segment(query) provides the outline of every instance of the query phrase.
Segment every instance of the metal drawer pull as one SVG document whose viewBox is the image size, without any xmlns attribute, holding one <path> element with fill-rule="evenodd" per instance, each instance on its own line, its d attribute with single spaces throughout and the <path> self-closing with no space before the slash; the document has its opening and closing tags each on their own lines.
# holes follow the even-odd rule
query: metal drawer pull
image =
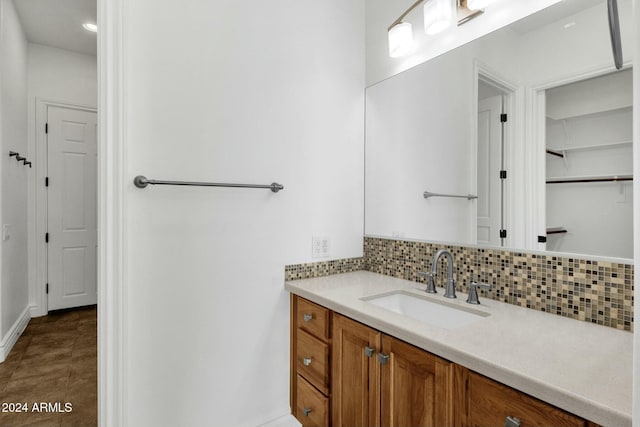
<svg viewBox="0 0 640 427">
<path fill-rule="evenodd" d="M 389 358 L 390 356 L 382 353 L 378 353 L 378 360 L 381 365 L 385 365 L 389 362 Z"/>
<path fill-rule="evenodd" d="M 368 357 L 372 357 L 375 352 L 375 348 L 367 346 L 364 349 L 364 354 Z"/>
<path fill-rule="evenodd" d="M 312 358 L 308 357 L 304 357 L 303 360 L 304 367 L 305 366 L 309 366 L 312 362 Z"/>
<path fill-rule="evenodd" d="M 311 322 L 309 321 L 313 320 L 313 314 L 305 313 L 303 316 L 304 323 L 305 322 Z"/>
<path fill-rule="evenodd" d="M 303 415 L 307 417 L 308 417 L 311 412 L 312 412 L 311 408 L 303 408 Z"/>
<path fill-rule="evenodd" d="M 505 427 L 521 427 L 521 422 L 518 418 L 510 416 L 507 416 L 505 420 Z"/>
</svg>

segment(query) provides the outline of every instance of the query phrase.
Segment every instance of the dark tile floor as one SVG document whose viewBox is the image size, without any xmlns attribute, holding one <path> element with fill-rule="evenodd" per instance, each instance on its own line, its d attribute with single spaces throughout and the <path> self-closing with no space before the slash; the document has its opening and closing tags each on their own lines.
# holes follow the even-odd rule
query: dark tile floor
<svg viewBox="0 0 640 427">
<path fill-rule="evenodd" d="M 73 426 L 84 427 L 97 426 L 97 310 L 93 307 L 58 313 L 32 319 L 12 350 L 6 361 L 0 364 L 0 427 L 24 427 L 28 426 L 59 427 Z M 13 404 L 27 404 L 28 412 L 11 412 L 14 408 L 9 407 Z M 34 404 L 40 405 L 42 401 L 49 406 L 41 412 L 34 411 Z M 71 404 L 72 410 L 65 413 L 65 404 Z"/>
</svg>

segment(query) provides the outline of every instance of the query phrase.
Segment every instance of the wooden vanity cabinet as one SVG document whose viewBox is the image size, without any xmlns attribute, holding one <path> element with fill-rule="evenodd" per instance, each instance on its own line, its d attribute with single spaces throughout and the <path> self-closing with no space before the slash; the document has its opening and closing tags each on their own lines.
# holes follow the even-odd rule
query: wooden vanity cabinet
<svg viewBox="0 0 640 427">
<path fill-rule="evenodd" d="M 332 367 L 332 426 L 337 427 L 367 426 L 376 427 L 380 426 L 380 372 L 377 358 L 381 340 L 381 333 L 371 328 L 333 312 L 332 321 L 332 332 L 333 342 L 331 363 Z"/>
<path fill-rule="evenodd" d="M 387 427 L 426 426 L 454 426 L 452 399 L 454 395 L 454 383 L 452 377 L 454 364 L 418 348 L 390 336 L 382 335 L 382 346 L 379 359 L 381 376 L 381 425 Z"/>
<path fill-rule="evenodd" d="M 597 425 L 576 416 L 518 391 L 474 372 L 466 370 L 465 374 L 466 378 L 466 397 L 461 401 L 465 407 L 460 408 L 464 418 L 463 425 L 471 427 L 504 426 L 507 416 L 518 420 L 521 427 L 543 427 L 547 426 L 562 427 L 593 427 Z"/>
<path fill-rule="evenodd" d="M 325 308 L 299 297 L 291 296 L 291 349 L 290 404 L 295 417 L 299 420 L 304 427 L 322 427 L 330 425 L 330 311 Z"/>
<path fill-rule="evenodd" d="M 420 426 L 453 426 L 452 411 L 452 374 L 453 364 L 413 346 L 338 314 L 334 313 L 332 317 L 332 393 L 331 397 L 332 415 L 332 426 L 337 427 L 367 426 L 372 427 L 384 426 L 395 427 Z"/>
<path fill-rule="evenodd" d="M 599 427 L 594 424 L 414 346 L 296 296 L 292 296 L 291 406 L 297 419 L 305 426 L 362 427 L 416 427 L 420 426 L 485 427 L 512 425 L 522 427 L 552 426 L 557 427 Z M 514 424 L 505 424 L 508 416 L 514 420 Z M 303 360 L 310 355 L 312 361 L 308 364 Z"/>
</svg>

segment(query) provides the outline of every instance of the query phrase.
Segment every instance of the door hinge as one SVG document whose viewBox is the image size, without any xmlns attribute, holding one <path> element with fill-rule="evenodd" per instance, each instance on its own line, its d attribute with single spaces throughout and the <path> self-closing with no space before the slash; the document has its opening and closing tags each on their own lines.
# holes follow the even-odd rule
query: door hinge
<svg viewBox="0 0 640 427">
<path fill-rule="evenodd" d="M 46 287 L 46 294 L 50 293 L 49 292 L 49 285 L 47 282 Z"/>
<path fill-rule="evenodd" d="M 504 113 L 500 115 L 500 122 L 502 123 L 506 123 L 508 119 L 508 115 L 505 113 Z"/>
<path fill-rule="evenodd" d="M 48 187 L 49 185 L 49 177 L 45 177 L 45 186 Z"/>
<path fill-rule="evenodd" d="M 507 230 L 503 230 L 505 229 L 501 230 L 500 231 L 500 238 L 506 238 L 507 236 Z"/>
<path fill-rule="evenodd" d="M 500 179 L 507 179 L 507 171 L 505 170 L 501 170 L 500 173 Z"/>
<path fill-rule="evenodd" d="M 48 231 L 45 235 L 45 242 L 48 243 L 49 243 L 49 235 Z"/>
<path fill-rule="evenodd" d="M 48 134 L 48 123 L 45 123 L 45 133 Z"/>
<path fill-rule="evenodd" d="M 547 242 L 547 238 L 548 237 L 544 236 L 539 235 L 538 238 L 538 243 L 545 243 Z"/>
</svg>

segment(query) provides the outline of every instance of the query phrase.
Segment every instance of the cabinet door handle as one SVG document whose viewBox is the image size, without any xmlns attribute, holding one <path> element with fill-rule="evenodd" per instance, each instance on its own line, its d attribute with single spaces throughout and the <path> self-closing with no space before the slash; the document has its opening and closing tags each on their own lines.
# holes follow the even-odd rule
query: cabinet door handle
<svg viewBox="0 0 640 427">
<path fill-rule="evenodd" d="M 310 357 L 305 357 L 304 356 L 303 361 L 304 366 L 309 366 L 312 362 L 312 358 Z"/>
<path fill-rule="evenodd" d="M 505 420 L 505 427 L 521 427 L 521 422 L 518 418 L 510 416 L 507 416 Z"/>
<path fill-rule="evenodd" d="M 382 353 L 378 353 L 378 360 L 381 365 L 386 365 L 389 361 L 390 356 Z"/>
<path fill-rule="evenodd" d="M 303 317 L 304 322 L 311 322 L 309 321 L 313 320 L 313 314 L 307 313 L 305 313 L 304 312 Z"/>
<path fill-rule="evenodd" d="M 303 408 L 303 415 L 306 417 L 310 416 L 309 415 L 312 411 L 312 409 L 310 408 Z"/>
<path fill-rule="evenodd" d="M 364 349 L 364 354 L 368 357 L 372 357 L 375 352 L 375 348 L 368 346 L 367 345 Z"/>
</svg>

